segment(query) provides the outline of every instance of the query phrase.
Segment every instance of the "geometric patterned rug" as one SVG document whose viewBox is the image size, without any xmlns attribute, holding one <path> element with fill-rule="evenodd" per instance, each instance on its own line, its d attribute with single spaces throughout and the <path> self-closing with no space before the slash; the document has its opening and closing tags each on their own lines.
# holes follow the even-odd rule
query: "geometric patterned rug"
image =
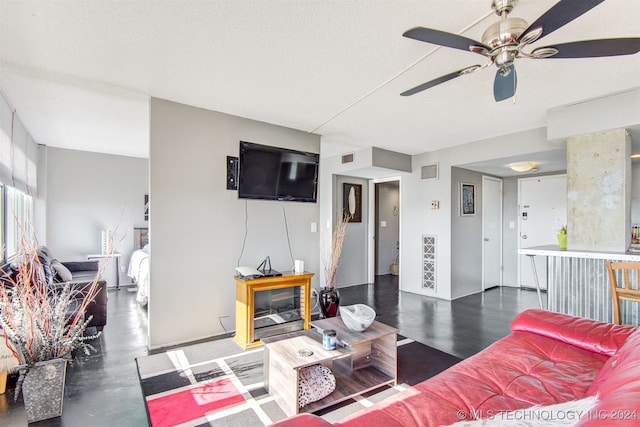
<svg viewBox="0 0 640 427">
<path fill-rule="evenodd" d="M 154 427 L 193 426 L 214 426 L 262 427 L 287 417 L 264 388 L 263 375 L 263 347 L 244 351 L 230 338 L 226 338 L 187 346 L 177 349 L 136 359 L 139 378 L 147 409 L 149 424 Z M 383 386 L 373 391 L 315 413 L 332 422 L 337 421 L 349 414 L 366 407 L 422 381 L 450 367 L 461 359 L 406 338 L 398 336 L 398 380 L 396 386 Z"/>
</svg>

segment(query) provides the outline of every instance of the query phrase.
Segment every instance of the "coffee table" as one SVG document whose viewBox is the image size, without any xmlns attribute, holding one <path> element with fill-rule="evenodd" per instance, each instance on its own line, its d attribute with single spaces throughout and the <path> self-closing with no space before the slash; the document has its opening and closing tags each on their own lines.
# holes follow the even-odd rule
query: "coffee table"
<svg viewBox="0 0 640 427">
<path fill-rule="evenodd" d="M 387 384 L 396 384 L 397 374 L 397 329 L 376 321 L 363 332 L 355 332 L 348 330 L 340 318 L 336 317 L 311 322 L 312 329 L 262 339 L 265 346 L 264 357 L 264 375 L 265 387 L 288 416 L 303 412 L 313 412 L 340 402 Z M 325 365 L 332 371 L 336 379 L 336 390 L 324 398 L 300 408 L 298 406 L 298 391 L 299 369 L 319 363 Z M 322 330 L 331 329 L 337 331 L 337 350 L 325 350 L 322 345 Z M 314 353 L 309 356 L 299 356 L 299 350 L 310 350 Z"/>
</svg>

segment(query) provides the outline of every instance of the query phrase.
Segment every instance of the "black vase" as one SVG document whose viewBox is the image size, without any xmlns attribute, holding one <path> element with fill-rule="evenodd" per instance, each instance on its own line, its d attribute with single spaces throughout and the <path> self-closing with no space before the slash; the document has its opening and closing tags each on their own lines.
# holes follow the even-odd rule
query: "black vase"
<svg viewBox="0 0 640 427">
<path fill-rule="evenodd" d="M 319 304 L 322 318 L 328 318 L 337 316 L 339 307 L 340 296 L 338 290 L 333 288 L 324 287 L 320 289 L 319 296 Z"/>
</svg>

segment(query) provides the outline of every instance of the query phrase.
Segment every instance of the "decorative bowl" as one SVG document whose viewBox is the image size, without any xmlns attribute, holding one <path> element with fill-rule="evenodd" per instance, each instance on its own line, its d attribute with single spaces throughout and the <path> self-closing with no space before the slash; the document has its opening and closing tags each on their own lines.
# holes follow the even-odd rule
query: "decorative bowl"
<svg viewBox="0 0 640 427">
<path fill-rule="evenodd" d="M 369 306 L 362 304 L 354 304 L 356 305 L 344 306 L 339 307 L 341 317 L 346 327 L 350 330 L 357 332 L 361 332 L 367 329 L 372 323 L 376 315 L 375 311 Z"/>
</svg>

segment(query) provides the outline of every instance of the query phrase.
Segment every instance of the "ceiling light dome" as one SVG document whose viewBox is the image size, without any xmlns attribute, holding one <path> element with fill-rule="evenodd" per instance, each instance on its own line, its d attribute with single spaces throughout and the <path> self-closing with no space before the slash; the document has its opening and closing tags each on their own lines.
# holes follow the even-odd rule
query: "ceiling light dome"
<svg viewBox="0 0 640 427">
<path fill-rule="evenodd" d="M 517 172 L 523 172 L 530 171 L 537 172 L 538 170 L 535 163 L 533 162 L 518 162 L 516 163 L 512 163 L 508 165 L 509 168 Z"/>
</svg>

